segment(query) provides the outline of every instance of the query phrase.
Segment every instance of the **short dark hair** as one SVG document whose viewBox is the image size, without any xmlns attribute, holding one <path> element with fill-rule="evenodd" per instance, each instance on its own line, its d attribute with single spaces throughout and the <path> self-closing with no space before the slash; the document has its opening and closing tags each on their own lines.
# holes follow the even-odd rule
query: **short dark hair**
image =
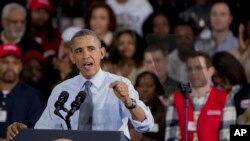
<svg viewBox="0 0 250 141">
<path fill-rule="evenodd" d="M 101 46 L 101 42 L 102 42 L 100 38 L 94 31 L 87 29 L 83 29 L 79 31 L 71 38 L 70 42 L 71 48 L 73 44 L 73 42 L 75 39 L 76 38 L 86 36 L 94 36 L 92 37 L 96 38 L 96 40 L 100 43 L 100 47 L 103 47 Z"/>
<path fill-rule="evenodd" d="M 151 72 L 145 71 L 141 73 L 137 76 L 135 83 L 134 87 L 135 86 L 136 89 L 138 87 L 140 79 L 145 76 L 148 75 L 153 78 L 155 85 L 155 91 L 157 95 L 161 95 L 165 93 L 164 89 L 162 85 L 157 76 L 153 73 Z"/>
<path fill-rule="evenodd" d="M 111 31 L 114 31 L 116 27 L 116 18 L 114 13 L 112 9 L 109 5 L 104 2 L 94 2 L 89 8 L 86 13 L 85 20 L 86 28 L 89 28 L 90 30 L 90 21 L 93 11 L 98 8 L 103 8 L 107 10 L 109 18 L 109 25 L 108 29 Z"/>
<path fill-rule="evenodd" d="M 232 15 L 232 12 L 231 7 L 227 1 L 228 0 L 220 0 L 213 2 L 211 6 L 210 11 L 210 13 L 212 9 L 215 5 L 220 4 L 224 4 L 228 7 L 230 15 Z"/>
<path fill-rule="evenodd" d="M 167 49 L 164 48 L 159 46 L 154 46 L 156 47 L 148 47 L 145 49 L 145 53 L 148 52 L 160 51 L 163 55 L 165 57 L 169 56 L 168 55 L 168 53 Z"/>
<path fill-rule="evenodd" d="M 223 79 L 227 78 L 232 85 L 241 84 L 246 84 L 247 82 L 247 80 L 244 68 L 241 64 L 234 56 L 227 52 L 218 52 L 220 53 L 216 53 L 213 57 L 213 65 L 218 73 L 222 78 Z"/>
<path fill-rule="evenodd" d="M 207 53 L 199 51 L 191 51 L 190 53 L 189 51 L 188 58 L 189 59 L 199 57 L 203 57 L 205 59 L 206 67 L 209 68 L 213 66 L 212 63 L 212 59 L 211 58 Z"/>
</svg>

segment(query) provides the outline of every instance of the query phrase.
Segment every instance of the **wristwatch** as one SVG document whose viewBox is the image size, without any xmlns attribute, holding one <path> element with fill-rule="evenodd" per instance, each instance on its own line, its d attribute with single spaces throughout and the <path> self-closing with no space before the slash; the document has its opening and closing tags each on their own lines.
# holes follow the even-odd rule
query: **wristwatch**
<svg viewBox="0 0 250 141">
<path fill-rule="evenodd" d="M 137 105 L 136 100 L 131 98 L 132 102 L 132 105 L 131 106 L 127 106 L 125 103 L 125 107 L 130 110 L 136 108 Z"/>
</svg>

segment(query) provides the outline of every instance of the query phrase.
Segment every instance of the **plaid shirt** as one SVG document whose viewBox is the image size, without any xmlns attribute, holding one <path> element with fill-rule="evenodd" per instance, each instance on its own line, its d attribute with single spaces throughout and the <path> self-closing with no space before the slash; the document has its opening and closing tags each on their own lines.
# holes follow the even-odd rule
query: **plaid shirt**
<svg viewBox="0 0 250 141">
<path fill-rule="evenodd" d="M 178 116 L 175 108 L 173 102 L 173 96 L 171 96 L 170 99 L 170 101 L 166 116 L 166 126 L 165 141 L 176 141 L 181 140 L 180 128 L 178 122 Z M 219 131 L 219 140 L 222 141 L 229 141 L 230 135 L 230 125 L 235 124 L 236 120 L 236 112 L 235 108 L 232 103 L 229 96 L 228 95 L 227 100 L 225 106 L 223 109 L 223 114 Z M 198 98 L 193 96 L 191 96 L 193 107 L 194 105 L 194 122 L 197 123 L 198 118 L 203 105 L 206 103 L 207 98 L 209 94 L 207 94 Z M 193 141 L 198 141 L 197 133 L 195 131 Z"/>
</svg>

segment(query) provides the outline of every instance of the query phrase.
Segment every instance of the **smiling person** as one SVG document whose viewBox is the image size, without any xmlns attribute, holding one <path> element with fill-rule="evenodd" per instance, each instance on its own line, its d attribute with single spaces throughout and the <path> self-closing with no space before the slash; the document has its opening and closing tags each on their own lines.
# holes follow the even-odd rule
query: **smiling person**
<svg viewBox="0 0 250 141">
<path fill-rule="evenodd" d="M 54 104 L 58 98 L 62 91 L 68 91 L 69 95 L 69 100 L 65 103 L 65 107 L 69 109 L 72 102 L 75 98 L 78 92 L 82 90 L 86 91 L 87 95 L 85 100 L 78 111 L 71 117 L 72 129 L 75 130 L 94 130 L 117 131 L 123 131 L 126 138 L 129 140 L 130 136 L 127 124 L 129 118 L 133 125 L 139 132 L 148 131 L 153 126 L 154 120 L 149 108 L 145 106 L 143 102 L 139 100 L 138 92 L 134 88 L 130 81 L 123 77 L 106 72 L 101 69 L 101 61 L 105 54 L 105 49 L 101 46 L 101 42 L 96 33 L 87 29 L 85 29 L 76 33 L 71 40 L 71 56 L 72 62 L 76 65 L 80 72 L 78 76 L 69 79 L 61 83 L 54 88 L 48 102 L 48 104 L 45 110 L 35 126 L 36 129 L 67 129 L 64 121 L 54 114 Z M 14 123 L 8 127 L 8 132 L 7 134 L 9 140 L 14 138 L 19 128 L 26 128 L 22 123 Z M 83 122 L 85 118 L 87 121 Z M 87 111 L 83 109 L 89 109 Z M 84 117 L 88 115 L 90 117 Z"/>
</svg>

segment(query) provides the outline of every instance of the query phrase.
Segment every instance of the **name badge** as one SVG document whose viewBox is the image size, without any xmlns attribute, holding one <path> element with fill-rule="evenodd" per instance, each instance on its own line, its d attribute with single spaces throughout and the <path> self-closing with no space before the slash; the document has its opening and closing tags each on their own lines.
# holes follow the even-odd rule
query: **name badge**
<svg viewBox="0 0 250 141">
<path fill-rule="evenodd" d="M 219 110 L 208 110 L 207 113 L 207 115 L 221 115 L 221 111 Z"/>
<path fill-rule="evenodd" d="M 241 108 L 246 109 L 248 107 L 249 103 L 249 99 L 245 99 L 247 100 L 242 100 L 240 106 L 241 104 Z"/>
<path fill-rule="evenodd" d="M 196 131 L 196 124 L 192 121 L 188 121 L 188 131 Z"/>
<path fill-rule="evenodd" d="M 152 128 L 150 128 L 149 132 L 154 133 L 160 132 L 159 131 L 159 126 L 156 122 Z"/>
<path fill-rule="evenodd" d="M 3 110 L 0 110 L 0 122 L 6 122 L 7 118 L 7 111 Z"/>
</svg>

